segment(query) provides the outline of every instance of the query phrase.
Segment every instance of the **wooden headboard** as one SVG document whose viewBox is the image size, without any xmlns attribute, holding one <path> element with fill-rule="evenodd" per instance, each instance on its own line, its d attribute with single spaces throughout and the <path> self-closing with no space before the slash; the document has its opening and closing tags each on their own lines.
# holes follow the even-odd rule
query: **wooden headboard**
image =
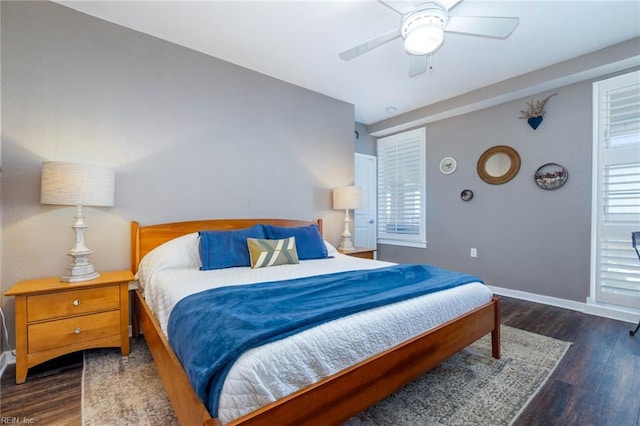
<svg viewBox="0 0 640 426">
<path fill-rule="evenodd" d="M 204 230 L 229 230 L 247 228 L 257 224 L 267 224 L 285 227 L 293 227 L 304 226 L 315 224 L 319 227 L 320 234 L 323 235 L 322 223 L 322 219 L 318 219 L 316 222 L 310 221 L 282 219 L 215 219 L 213 220 L 204 220 L 179 222 L 142 226 L 136 221 L 131 221 L 131 269 L 134 274 L 136 273 L 141 259 L 154 248 L 170 240 L 187 234 Z"/>
</svg>

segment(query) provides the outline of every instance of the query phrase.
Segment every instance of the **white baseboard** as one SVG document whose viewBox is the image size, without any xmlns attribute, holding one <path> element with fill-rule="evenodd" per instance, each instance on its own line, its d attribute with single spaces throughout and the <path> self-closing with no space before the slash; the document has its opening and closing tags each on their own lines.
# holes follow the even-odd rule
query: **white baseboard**
<svg viewBox="0 0 640 426">
<path fill-rule="evenodd" d="M 587 303 L 583 303 L 564 299 L 541 295 L 498 287 L 492 286 L 488 286 L 495 294 L 543 304 L 572 310 L 588 314 L 631 323 L 637 323 L 640 317 L 640 309 L 627 308 L 618 306 L 595 303 L 589 300 Z"/>
</svg>

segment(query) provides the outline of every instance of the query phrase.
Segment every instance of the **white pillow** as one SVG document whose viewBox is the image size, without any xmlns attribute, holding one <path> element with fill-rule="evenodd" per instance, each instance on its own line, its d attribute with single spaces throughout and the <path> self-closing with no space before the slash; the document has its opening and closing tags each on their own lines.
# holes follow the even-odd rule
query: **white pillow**
<svg viewBox="0 0 640 426">
<path fill-rule="evenodd" d="M 144 289 L 144 284 L 150 280 L 155 272 L 162 270 L 174 268 L 194 268 L 198 269 L 200 266 L 200 259 L 198 249 L 198 233 L 194 232 L 168 241 L 155 248 L 143 257 L 139 265 L 136 278 Z"/>
<path fill-rule="evenodd" d="M 337 249 L 330 243 L 325 240 L 326 241 L 324 241 L 327 248 L 328 254 L 330 256 L 332 256 L 332 253 L 336 253 L 337 251 Z"/>
</svg>

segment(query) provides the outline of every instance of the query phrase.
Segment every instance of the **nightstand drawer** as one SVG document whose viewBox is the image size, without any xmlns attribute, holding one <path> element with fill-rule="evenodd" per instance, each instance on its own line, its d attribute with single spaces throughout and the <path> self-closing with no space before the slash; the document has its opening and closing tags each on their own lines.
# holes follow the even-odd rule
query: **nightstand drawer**
<svg viewBox="0 0 640 426">
<path fill-rule="evenodd" d="M 119 308 L 120 302 L 119 285 L 65 291 L 35 295 L 31 295 L 27 297 L 27 322 L 31 322 L 82 314 Z"/>
<path fill-rule="evenodd" d="M 369 250 L 371 251 L 356 252 L 352 253 L 344 253 L 352 257 L 354 257 L 366 259 L 373 259 L 373 250 Z"/>
<path fill-rule="evenodd" d="M 29 325 L 28 328 L 28 353 L 43 351 L 55 348 L 120 334 L 120 310 L 100 313 L 53 321 Z"/>
</svg>

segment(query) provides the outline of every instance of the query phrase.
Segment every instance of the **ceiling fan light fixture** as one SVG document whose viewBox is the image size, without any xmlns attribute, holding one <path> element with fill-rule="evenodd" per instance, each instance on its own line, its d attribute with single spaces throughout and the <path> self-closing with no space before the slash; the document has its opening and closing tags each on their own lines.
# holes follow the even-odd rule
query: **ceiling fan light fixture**
<svg viewBox="0 0 640 426">
<path fill-rule="evenodd" d="M 447 11 L 440 6 L 432 4 L 427 7 L 410 14 L 403 19 L 401 27 L 401 34 L 404 39 L 404 46 L 407 53 L 419 56 L 426 55 L 436 50 L 442 43 L 444 39 L 444 29 L 448 21 Z"/>
<path fill-rule="evenodd" d="M 444 31 L 438 24 L 432 23 L 426 23 L 411 30 L 407 35 L 404 41 L 404 46 L 407 53 L 414 55 L 426 55 L 436 50 L 442 43 L 444 39 Z"/>
</svg>

